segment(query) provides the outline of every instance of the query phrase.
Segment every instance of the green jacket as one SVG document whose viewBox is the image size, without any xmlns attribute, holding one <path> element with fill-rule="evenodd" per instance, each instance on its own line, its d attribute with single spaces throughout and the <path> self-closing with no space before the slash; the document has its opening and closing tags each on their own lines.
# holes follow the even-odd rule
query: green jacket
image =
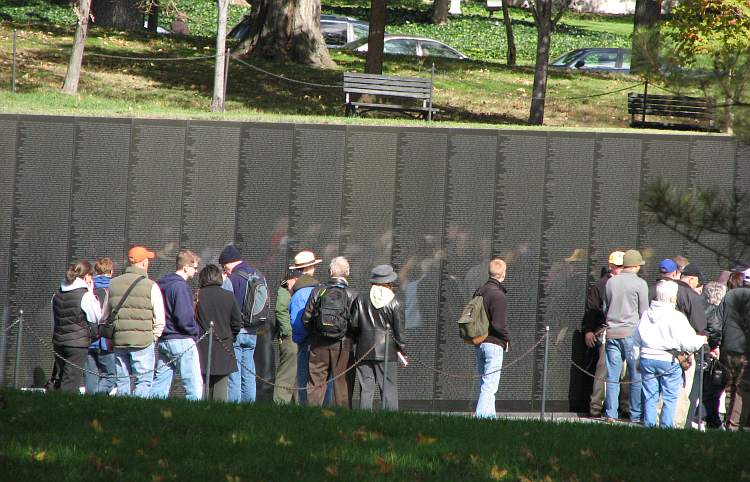
<svg viewBox="0 0 750 482">
<path fill-rule="evenodd" d="M 291 337 L 292 333 L 290 318 L 289 306 L 291 298 L 291 294 L 287 288 L 283 286 L 280 286 L 277 292 L 275 310 L 276 327 L 280 337 Z"/>
<path fill-rule="evenodd" d="M 118 312 L 114 321 L 114 334 L 113 341 L 116 349 L 127 348 L 144 348 L 153 343 L 153 331 L 154 315 L 151 298 L 151 292 L 154 281 L 148 279 L 147 274 L 144 270 L 129 265 L 123 274 L 112 279 L 110 283 L 108 307 L 110 312 L 119 302 L 131 284 L 141 275 L 147 276 L 137 284 L 128 296 Z"/>
</svg>

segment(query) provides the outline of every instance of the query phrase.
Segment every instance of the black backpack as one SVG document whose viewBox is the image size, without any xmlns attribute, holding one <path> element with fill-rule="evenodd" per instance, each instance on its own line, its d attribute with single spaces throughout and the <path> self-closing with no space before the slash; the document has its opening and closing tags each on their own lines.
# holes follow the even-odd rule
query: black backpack
<svg viewBox="0 0 750 482">
<path fill-rule="evenodd" d="M 344 286 L 337 284 L 322 287 L 318 297 L 317 307 L 313 319 L 313 326 L 316 333 L 321 336 L 328 339 L 337 340 L 343 339 L 347 332 L 350 316 L 349 309 L 347 305 L 347 294 Z"/>
<path fill-rule="evenodd" d="M 270 303 L 268 292 L 268 288 L 264 277 L 258 272 L 249 273 L 249 272 L 238 270 L 237 274 L 247 281 L 243 306 L 241 311 L 244 327 L 247 329 L 254 329 L 264 325 L 267 321 Z"/>
</svg>

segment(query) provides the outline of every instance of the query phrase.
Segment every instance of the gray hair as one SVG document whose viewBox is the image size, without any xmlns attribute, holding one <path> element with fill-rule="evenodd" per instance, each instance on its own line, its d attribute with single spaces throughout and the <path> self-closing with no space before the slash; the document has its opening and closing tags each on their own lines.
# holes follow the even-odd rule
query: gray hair
<svg viewBox="0 0 750 482">
<path fill-rule="evenodd" d="M 344 256 L 339 256 L 332 259 L 329 266 L 329 272 L 332 277 L 348 278 L 350 271 L 350 266 L 348 261 Z"/>
<path fill-rule="evenodd" d="M 660 280 L 656 285 L 656 294 L 655 299 L 656 301 L 674 303 L 676 300 L 678 288 L 678 284 L 676 282 L 669 280 Z"/>
<path fill-rule="evenodd" d="M 719 305 L 722 301 L 727 291 L 727 286 L 721 283 L 715 281 L 711 281 L 704 286 L 703 290 L 703 294 L 709 304 L 715 305 Z"/>
</svg>

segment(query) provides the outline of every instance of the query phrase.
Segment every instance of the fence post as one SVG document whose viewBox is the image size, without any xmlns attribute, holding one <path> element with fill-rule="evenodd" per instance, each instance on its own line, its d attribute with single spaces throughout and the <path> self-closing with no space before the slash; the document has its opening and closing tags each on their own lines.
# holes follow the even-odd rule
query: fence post
<svg viewBox="0 0 750 482">
<path fill-rule="evenodd" d="M 699 395 L 697 399 L 698 427 L 699 431 L 703 429 L 704 418 L 701 414 L 702 407 L 704 371 L 705 367 L 705 355 L 704 348 L 705 347 L 701 346 L 699 353 L 700 360 L 698 366 L 699 370 L 696 370 L 696 375 L 694 376 L 699 376 Z M 693 414 L 689 414 L 688 422 L 692 422 L 695 412 L 691 413 Z"/>
<path fill-rule="evenodd" d="M 388 372 L 389 350 L 390 326 L 386 321 L 386 335 L 385 344 L 384 367 L 384 372 L 383 389 L 381 394 L 383 403 L 382 408 L 387 409 L 385 401 L 386 401 L 385 392 L 388 382 Z"/>
<path fill-rule="evenodd" d="M 15 29 L 13 30 L 12 47 L 12 77 L 11 81 L 12 85 L 12 93 L 16 93 L 16 69 L 17 47 L 17 30 Z"/>
<path fill-rule="evenodd" d="M 225 110 L 226 96 L 227 90 L 228 78 L 230 55 L 230 50 L 228 47 L 225 52 L 224 65 L 224 82 L 223 86 L 222 105 L 222 112 L 226 111 Z"/>
<path fill-rule="evenodd" d="M 214 326 L 214 322 L 211 320 L 208 333 L 208 352 L 206 362 L 206 372 L 204 386 L 204 399 L 208 400 L 210 393 L 210 385 L 209 387 L 210 379 L 211 365 L 212 351 Z"/>
<path fill-rule="evenodd" d="M 18 382 L 19 378 L 19 369 L 21 352 L 21 348 L 23 336 L 22 334 L 23 330 L 24 319 L 23 315 L 24 311 L 20 308 L 19 313 L 17 332 L 16 341 L 16 353 L 14 367 L 14 388 L 19 388 Z"/>
<path fill-rule="evenodd" d="M 547 379 L 548 363 L 549 345 L 549 324 L 545 328 L 545 347 L 544 356 L 543 375 L 542 394 L 540 412 L 540 420 L 545 421 L 545 409 L 546 399 Z"/>
<path fill-rule="evenodd" d="M 642 108 L 643 106 L 642 117 L 642 122 L 645 123 L 646 115 L 646 108 L 648 96 L 648 85 L 649 83 L 647 79 L 646 79 L 644 83 L 644 92 L 643 103 Z"/>
</svg>

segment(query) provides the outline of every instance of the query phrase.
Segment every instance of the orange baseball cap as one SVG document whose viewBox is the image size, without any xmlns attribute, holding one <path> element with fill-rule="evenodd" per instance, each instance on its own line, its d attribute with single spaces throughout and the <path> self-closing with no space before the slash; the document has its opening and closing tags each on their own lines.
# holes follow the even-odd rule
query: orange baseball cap
<svg viewBox="0 0 750 482">
<path fill-rule="evenodd" d="M 156 256 L 154 252 L 150 250 L 143 246 L 133 246 L 128 252 L 128 261 L 131 263 L 138 263 L 146 259 L 152 259 Z"/>
</svg>

